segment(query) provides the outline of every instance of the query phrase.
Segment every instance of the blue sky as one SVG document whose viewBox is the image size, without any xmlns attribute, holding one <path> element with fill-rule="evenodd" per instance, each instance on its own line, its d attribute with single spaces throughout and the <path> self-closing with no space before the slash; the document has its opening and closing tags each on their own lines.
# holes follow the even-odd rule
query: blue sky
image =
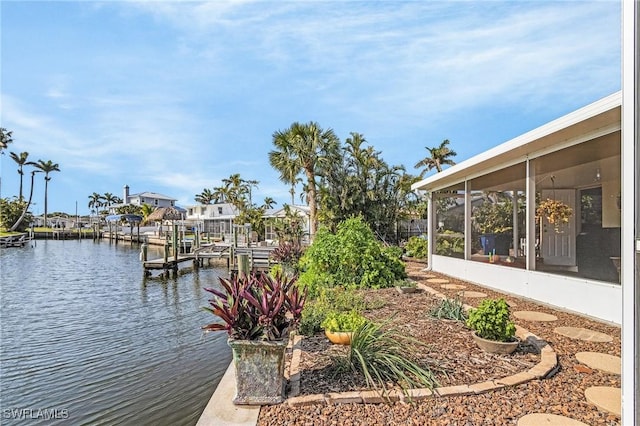
<svg viewBox="0 0 640 426">
<path fill-rule="evenodd" d="M 350 132 L 361 132 L 390 165 L 404 164 L 408 172 L 418 174 L 413 165 L 427 154 L 426 149 L 448 138 L 462 161 L 620 89 L 620 1 L 551 1 L 293 1 L 123 2 L 1 1 L 1 89 L 0 126 L 13 131 L 14 142 L 1 158 L 2 198 L 18 195 L 19 174 L 7 152 L 29 152 L 29 160 L 51 160 L 61 167 L 49 184 L 49 212 L 60 211 L 88 214 L 88 196 L 94 192 L 120 195 L 126 183 L 132 193 L 151 191 L 177 198 L 179 206 L 194 205 L 193 196 L 234 173 L 260 182 L 254 201 L 271 195 L 280 205 L 291 200 L 287 189 L 267 162 L 274 131 L 288 128 L 294 122 L 316 121 L 324 128 L 332 128 L 343 142 Z M 44 181 L 37 174 L 33 213 L 44 213 Z"/>
</svg>

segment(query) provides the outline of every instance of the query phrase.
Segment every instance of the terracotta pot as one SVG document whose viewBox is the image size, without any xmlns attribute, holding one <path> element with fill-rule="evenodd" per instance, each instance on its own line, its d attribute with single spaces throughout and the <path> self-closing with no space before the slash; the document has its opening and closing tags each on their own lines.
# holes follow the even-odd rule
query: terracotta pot
<svg viewBox="0 0 640 426">
<path fill-rule="evenodd" d="M 335 344 L 345 345 L 349 345 L 351 342 L 351 338 L 354 332 L 336 332 L 325 330 L 325 334 L 330 341 Z"/>
<path fill-rule="evenodd" d="M 517 347 L 519 342 L 516 340 L 512 342 L 502 342 L 485 339 L 478 336 L 475 331 L 472 334 L 474 340 L 480 348 L 487 352 L 491 353 L 502 354 L 510 354 L 514 352 Z"/>
<path fill-rule="evenodd" d="M 233 404 L 244 405 L 259 405 L 278 404 L 284 401 L 285 387 L 284 369 L 286 348 L 288 343 L 287 339 L 272 341 L 235 340 L 229 338 L 228 343 L 232 350 L 236 376 L 236 394 L 233 400 Z"/>
</svg>

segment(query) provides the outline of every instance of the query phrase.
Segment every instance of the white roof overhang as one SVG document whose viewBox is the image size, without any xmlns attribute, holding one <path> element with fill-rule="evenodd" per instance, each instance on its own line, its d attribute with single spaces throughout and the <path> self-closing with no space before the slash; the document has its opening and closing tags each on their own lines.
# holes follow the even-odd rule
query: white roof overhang
<svg viewBox="0 0 640 426">
<path fill-rule="evenodd" d="M 621 105 L 622 97 L 621 92 L 617 92 L 604 98 L 535 129 L 418 182 L 412 185 L 412 189 L 431 191 L 441 190 L 456 184 L 523 162 L 528 158 L 531 159 L 603 136 L 613 133 L 621 129 Z"/>
</svg>

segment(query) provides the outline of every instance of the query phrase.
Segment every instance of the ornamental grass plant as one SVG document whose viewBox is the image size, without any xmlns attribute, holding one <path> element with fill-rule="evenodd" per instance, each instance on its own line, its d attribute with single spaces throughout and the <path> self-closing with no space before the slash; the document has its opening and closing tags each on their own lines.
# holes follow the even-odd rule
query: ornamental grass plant
<svg viewBox="0 0 640 426">
<path fill-rule="evenodd" d="M 427 388 L 431 389 L 438 386 L 434 373 L 428 365 L 420 359 L 420 354 L 428 352 L 428 347 L 425 343 L 409 337 L 390 327 L 391 318 L 379 324 L 367 321 L 354 331 L 348 351 L 344 356 L 335 359 L 338 371 L 350 371 L 363 376 L 368 387 L 375 389 L 380 393 L 384 394 L 389 383 L 396 384 L 404 390 L 415 388 Z"/>
</svg>

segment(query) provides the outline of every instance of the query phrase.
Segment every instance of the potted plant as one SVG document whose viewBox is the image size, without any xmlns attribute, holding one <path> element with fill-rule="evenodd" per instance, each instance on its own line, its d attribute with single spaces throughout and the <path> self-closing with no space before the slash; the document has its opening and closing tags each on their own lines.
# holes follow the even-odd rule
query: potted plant
<svg viewBox="0 0 640 426">
<path fill-rule="evenodd" d="M 414 293 L 418 291 L 417 283 L 415 281 L 408 279 L 403 279 L 405 280 L 400 280 L 396 281 L 395 286 L 398 292 L 402 294 L 407 294 Z"/>
<path fill-rule="evenodd" d="M 494 353 L 509 354 L 513 352 L 517 348 L 518 342 L 515 338 L 515 325 L 510 319 L 510 311 L 509 306 L 505 300 L 501 298 L 499 299 L 486 299 L 481 302 L 477 308 L 469 310 L 468 318 L 465 324 L 473 330 L 473 337 L 479 347 L 488 352 Z"/>
<path fill-rule="evenodd" d="M 549 223 L 553 225 L 556 233 L 559 232 L 560 225 L 568 223 L 573 211 L 571 207 L 561 201 L 548 198 L 540 202 L 536 210 L 536 216 L 540 218 L 542 217 L 546 218 Z"/>
<path fill-rule="evenodd" d="M 348 312 L 329 311 L 320 326 L 325 330 L 325 334 L 330 341 L 335 344 L 349 345 L 354 331 L 364 324 L 367 320 L 356 310 L 352 310 Z"/>
<path fill-rule="evenodd" d="M 229 337 L 228 344 L 232 349 L 236 375 L 236 395 L 233 401 L 236 404 L 253 404 L 260 405 L 281 403 L 284 399 L 285 380 L 284 375 L 284 356 L 290 333 L 298 325 L 306 297 L 297 287 L 297 278 L 279 274 L 273 277 L 264 273 L 256 272 L 249 274 L 238 274 L 229 279 L 219 278 L 222 289 L 204 288 L 214 296 L 209 301 L 210 307 L 203 308 L 221 319 L 223 323 L 217 322 L 202 327 L 206 331 L 226 331 Z"/>
</svg>

